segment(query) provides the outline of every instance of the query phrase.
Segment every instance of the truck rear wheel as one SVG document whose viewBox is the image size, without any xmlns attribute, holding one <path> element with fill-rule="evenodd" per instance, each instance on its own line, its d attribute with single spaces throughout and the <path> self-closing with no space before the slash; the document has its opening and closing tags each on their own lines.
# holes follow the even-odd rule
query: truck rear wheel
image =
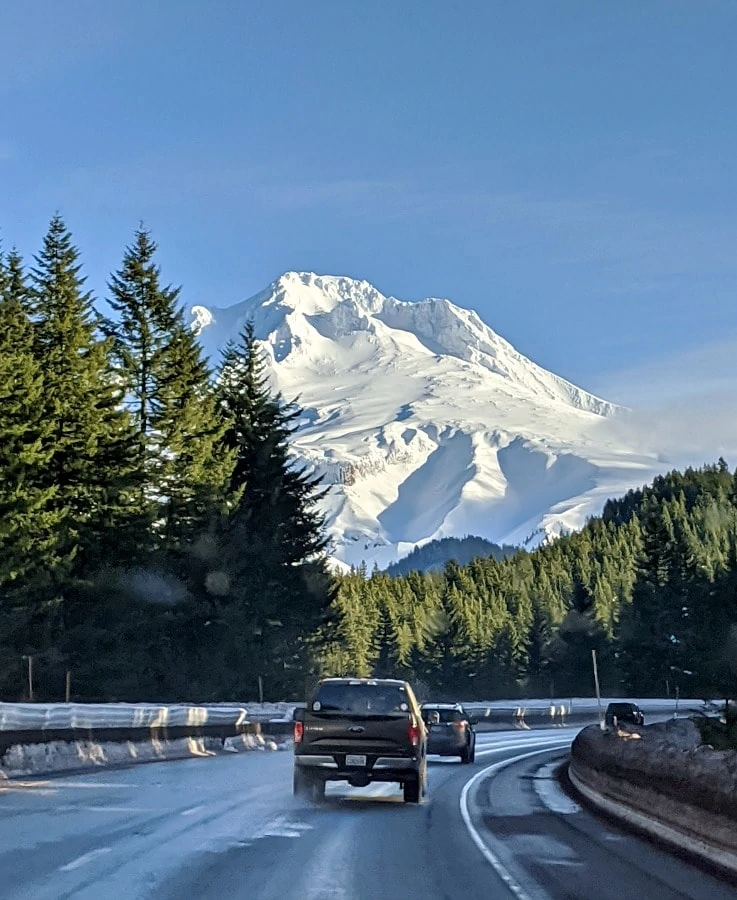
<svg viewBox="0 0 737 900">
<path fill-rule="evenodd" d="M 307 797 L 310 792 L 310 783 L 306 775 L 295 766 L 293 774 L 293 795 L 299 797 Z"/>
<path fill-rule="evenodd" d="M 293 795 L 299 797 L 316 802 L 322 802 L 325 797 L 325 790 L 326 784 L 324 780 L 310 775 L 301 771 L 295 767 L 293 775 Z"/>
<path fill-rule="evenodd" d="M 421 796 L 421 784 L 419 775 L 415 775 L 410 779 L 404 781 L 403 786 L 403 798 L 405 803 L 419 803 Z"/>
</svg>

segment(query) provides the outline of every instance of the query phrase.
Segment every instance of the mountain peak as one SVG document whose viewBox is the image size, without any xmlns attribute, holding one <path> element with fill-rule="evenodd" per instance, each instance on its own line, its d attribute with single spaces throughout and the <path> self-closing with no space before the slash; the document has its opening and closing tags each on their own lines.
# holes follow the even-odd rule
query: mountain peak
<svg viewBox="0 0 737 900">
<path fill-rule="evenodd" d="M 577 527 L 608 497 L 648 480 L 650 461 L 609 445 L 600 424 L 620 409 L 536 365 L 485 324 L 477 313 L 441 297 L 409 302 L 386 296 L 365 280 L 306 272 L 286 272 L 259 294 L 225 309 L 193 307 L 193 324 L 211 358 L 251 320 L 265 351 L 274 385 L 287 397 L 298 396 L 305 413 L 293 443 L 296 454 L 331 486 L 324 507 L 339 560 L 388 563 L 428 540 L 472 532 L 497 543 L 521 542 L 532 533 L 551 534 Z"/>
<path fill-rule="evenodd" d="M 271 302 L 283 304 L 303 314 L 312 314 L 318 312 L 329 312 L 338 305 L 346 302 L 373 309 L 385 298 L 368 282 L 343 276 L 321 275 L 315 273 L 290 271 L 283 274 L 272 284 L 273 294 Z"/>
</svg>

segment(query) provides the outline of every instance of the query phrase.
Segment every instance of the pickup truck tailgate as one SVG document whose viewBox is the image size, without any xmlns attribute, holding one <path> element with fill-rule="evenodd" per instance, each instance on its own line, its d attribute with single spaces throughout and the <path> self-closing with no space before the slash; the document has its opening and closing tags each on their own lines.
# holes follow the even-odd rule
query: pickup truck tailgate
<svg viewBox="0 0 737 900">
<path fill-rule="evenodd" d="M 327 713 L 323 714 L 311 712 L 305 717 L 302 743 L 299 750 L 300 754 L 319 754 L 332 755 L 358 752 L 369 755 L 413 755 L 414 749 L 410 740 L 410 731 L 411 719 L 409 715 L 393 715 L 362 717 L 353 716 L 349 717 Z"/>
</svg>

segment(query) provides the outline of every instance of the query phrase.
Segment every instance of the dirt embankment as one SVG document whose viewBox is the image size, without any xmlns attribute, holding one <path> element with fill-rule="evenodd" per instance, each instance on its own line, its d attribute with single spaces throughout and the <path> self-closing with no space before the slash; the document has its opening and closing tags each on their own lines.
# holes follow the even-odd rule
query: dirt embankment
<svg viewBox="0 0 737 900">
<path fill-rule="evenodd" d="M 602 730 L 597 726 L 586 727 L 576 738 L 571 749 L 574 765 L 617 780 L 631 788 L 635 788 L 724 817 L 737 821 L 737 750 L 716 750 L 702 743 L 701 731 L 691 719 L 676 719 L 634 730 Z"/>
</svg>

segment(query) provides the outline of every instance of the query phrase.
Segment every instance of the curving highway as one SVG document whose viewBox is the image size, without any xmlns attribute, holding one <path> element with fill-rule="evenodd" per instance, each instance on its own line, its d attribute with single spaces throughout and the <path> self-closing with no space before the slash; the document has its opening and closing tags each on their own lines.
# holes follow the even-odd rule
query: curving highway
<svg viewBox="0 0 737 900">
<path fill-rule="evenodd" d="M 430 795 L 420 806 L 405 805 L 393 784 L 354 789 L 329 786 L 326 805 L 315 808 L 291 797 L 291 753 L 258 753 L 154 764 L 78 776 L 0 784 L 0 897 L 15 900 L 135 898 L 257 898 L 261 900 L 413 900 L 579 898 L 702 899 L 737 898 L 735 889 L 670 854 L 621 831 L 584 810 L 560 791 L 552 774 L 579 728 L 540 731 L 479 733 L 476 765 L 466 767 L 450 759 L 430 763 Z"/>
</svg>

